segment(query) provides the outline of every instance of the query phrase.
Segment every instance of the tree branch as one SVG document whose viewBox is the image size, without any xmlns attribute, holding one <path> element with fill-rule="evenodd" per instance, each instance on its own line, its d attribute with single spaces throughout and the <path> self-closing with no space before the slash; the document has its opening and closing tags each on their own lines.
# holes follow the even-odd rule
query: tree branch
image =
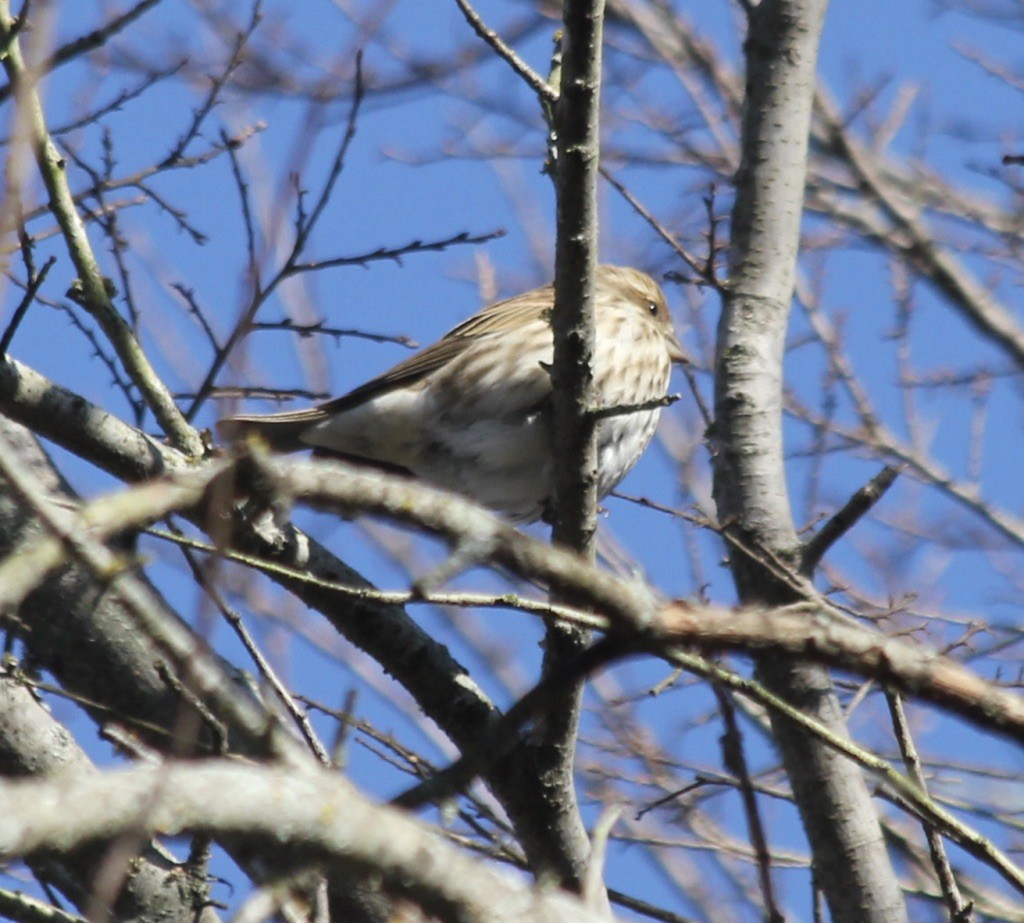
<svg viewBox="0 0 1024 923">
<path fill-rule="evenodd" d="M 67 731 L 28 688 L 7 670 L 0 673 L 0 774 L 5 777 L 34 776 L 70 778 L 95 772 L 93 764 Z M 119 919 L 159 919 L 174 923 L 214 923 L 219 918 L 211 906 L 201 906 L 205 896 L 191 893 L 188 876 L 180 873 L 167 852 L 148 847 L 133 863 L 133 869 L 110 911 Z M 89 904 L 96 872 L 104 857 L 93 847 L 66 853 L 60 857 L 39 857 L 30 862 L 34 875 L 59 889 L 78 907 L 83 909 Z M 46 905 L 29 906 L 22 912 L 16 908 L 15 899 L 19 896 L 4 892 L 0 897 L 0 913 L 21 921 L 44 921 L 44 911 L 51 912 L 47 923 L 70 923 L 70 916 Z"/>
<path fill-rule="evenodd" d="M 169 392 L 149 362 L 129 325 L 115 309 L 67 182 L 66 164 L 49 135 L 38 93 L 29 80 L 18 42 L 15 38 L 2 60 L 20 105 L 26 112 L 25 122 L 41 176 L 50 200 L 50 210 L 60 226 L 70 256 L 79 275 L 81 303 L 102 327 L 126 369 L 164 430 L 178 448 L 190 456 L 200 457 L 204 451 L 200 437 L 184 418 Z M 8 0 L 0 0 L 0 31 L 7 32 L 13 27 Z"/>
<path fill-rule="evenodd" d="M 763 566 L 760 555 L 748 555 L 742 548 L 763 549 L 769 559 L 796 563 L 801 547 L 792 523 L 782 449 L 782 362 L 790 304 L 794 289 L 818 45 L 827 4 L 824 0 L 764 0 L 748 14 L 749 32 L 745 45 L 747 68 L 740 165 L 731 228 L 730 271 L 716 349 L 716 402 L 714 492 L 720 520 L 733 540 L 729 561 L 741 600 L 747 604 L 788 604 L 814 592 L 808 584 L 804 594 Z M 902 894 L 886 852 L 878 820 L 860 770 L 786 719 L 773 714 L 773 726 L 814 855 L 814 870 L 836 923 L 904 923 L 906 915 Z M 847 736 L 841 711 L 829 678 L 820 667 L 787 659 L 760 657 L 757 674 L 767 687 L 842 736 Z"/>
<path fill-rule="evenodd" d="M 218 760 L 196 763 L 181 763 L 69 778 L 54 782 L 9 782 L 0 786 L 0 856 L 32 856 L 45 851 L 65 852 L 87 843 L 112 839 L 130 831 L 176 835 L 188 832 L 231 837 L 277 855 L 279 862 L 303 866 L 313 861 L 339 873 L 377 879 L 385 893 L 404 898 L 445 921 L 478 923 L 494 919 L 496 907 L 508 923 L 604 923 L 608 917 L 587 909 L 581 901 L 555 889 L 531 888 L 443 841 L 436 831 L 397 811 L 373 805 L 336 772 L 256 767 Z"/>
<path fill-rule="evenodd" d="M 397 606 L 350 594 L 344 601 L 327 587 L 334 583 L 371 590 L 372 584 L 310 537 L 286 523 L 264 531 L 255 528 L 238 532 L 239 549 L 283 567 L 267 570 L 271 577 L 309 607 L 321 613 L 340 634 L 369 654 L 413 696 L 423 711 L 462 751 L 473 746 L 500 712 L 447 649 Z M 145 480 L 188 466 L 188 459 L 14 360 L 0 357 L 0 411 L 127 482 Z M 125 644 L 121 630 L 124 614 L 113 613 L 101 632 L 88 606 L 90 581 L 85 580 L 65 599 L 41 600 L 34 622 L 50 641 L 46 656 L 65 677 L 70 670 L 81 683 L 98 684 L 108 692 L 110 684 L 130 681 L 141 686 L 140 679 L 152 675 L 152 655 Z M 532 867 L 537 872 L 566 867 L 567 846 L 550 833 L 550 817 L 544 810 L 530 749 L 523 746 L 498 765 L 487 780 L 512 821 Z M 157 725 L 169 724 L 177 702 L 156 676 L 151 687 L 132 693 L 132 687 L 118 688 L 118 705 L 126 712 L 148 710 Z M 75 646 L 68 639 L 92 639 L 96 633 L 110 646 L 93 654 L 110 658 L 105 669 L 67 654 Z M 52 585 L 39 590 L 59 594 L 61 586 Z M 123 663 L 122 658 L 137 654 L 139 659 Z M 67 618 L 55 621 L 54 612 Z"/>
<path fill-rule="evenodd" d="M 560 91 L 553 111 L 556 152 L 554 170 L 557 204 L 557 234 L 555 260 L 555 300 L 552 318 L 554 356 L 551 370 L 552 388 L 553 477 L 552 544 L 574 549 L 586 560 L 593 560 L 597 507 L 597 477 L 596 422 L 591 412 L 597 405 L 593 363 L 595 343 L 594 308 L 599 245 L 596 195 L 600 157 L 599 128 L 604 0 L 566 0 L 564 5 Z M 567 863 L 557 871 L 562 882 L 580 891 L 585 880 L 590 847 L 579 813 L 574 775 L 576 744 L 584 684 L 580 681 L 550 697 L 533 758 L 537 765 L 544 806 L 559 840 L 565 845 Z M 546 629 L 542 678 L 557 675 L 585 650 L 587 633 L 552 621 Z M 553 602 L 575 602 L 556 594 Z"/>
</svg>

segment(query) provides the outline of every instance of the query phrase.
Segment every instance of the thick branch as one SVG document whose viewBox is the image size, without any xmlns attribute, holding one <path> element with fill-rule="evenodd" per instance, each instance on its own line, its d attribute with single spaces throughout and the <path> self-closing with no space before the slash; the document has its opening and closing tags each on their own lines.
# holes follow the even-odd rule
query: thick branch
<svg viewBox="0 0 1024 923">
<path fill-rule="evenodd" d="M 270 576 L 322 615 L 349 641 L 366 652 L 415 697 L 422 710 L 463 750 L 473 746 L 500 713 L 447 649 L 411 619 L 402 607 L 351 596 L 343 599 L 323 586 L 335 583 L 372 589 L 372 584 L 322 546 L 287 523 L 264 532 L 254 529 L 239 532 L 240 549 L 286 567 Z M 125 713 L 145 712 L 163 727 L 175 713 L 177 698 L 155 675 L 150 685 L 133 692 L 131 685 L 153 674 L 153 655 L 137 646 L 142 637 L 123 630 L 124 615 L 115 607 L 97 610 L 110 617 L 98 626 L 89 601 L 95 601 L 94 582 L 73 568 L 59 583 L 46 583 L 28 601 L 38 604 L 31 622 L 43 638 L 33 638 L 34 652 L 44 641 L 48 668 L 58 670 L 64 683 L 71 674 L 77 683 L 114 695 L 119 710 Z M 0 357 L 0 411 L 127 482 L 145 480 L 188 465 L 186 458 L 12 359 Z M 533 870 L 539 874 L 571 868 L 578 851 L 550 834 L 550 816 L 541 809 L 542 800 L 531 752 L 522 747 L 497 766 L 487 780 L 512 821 Z M 71 655 L 85 642 L 105 666 L 95 666 L 90 659 Z"/>
<path fill-rule="evenodd" d="M 751 608 L 727 611 L 710 607 L 692 608 L 675 604 L 663 610 L 652 634 L 661 643 L 680 643 L 708 652 L 734 650 L 796 656 L 841 668 L 949 709 L 985 728 L 993 729 L 1024 746 L 1024 697 L 987 681 L 960 664 L 930 648 L 894 638 L 837 619 L 811 603 L 779 609 Z"/>
<path fill-rule="evenodd" d="M 276 854 L 280 861 L 304 866 L 311 861 L 324 863 L 329 870 L 375 877 L 387 893 L 407 899 L 443 920 L 470 923 L 499 920 L 545 923 L 606 920 L 576 899 L 558 891 L 535 889 L 493 870 L 489 865 L 444 842 L 437 832 L 399 812 L 370 804 L 346 781 L 333 772 L 272 769 L 216 761 L 196 764 L 175 764 L 47 782 L 15 782 L 0 786 L 0 854 L 7 858 L 55 850 L 63 853 L 86 843 L 112 839 L 127 832 L 176 834 L 191 832 L 236 838 Z"/>
<path fill-rule="evenodd" d="M 599 161 L 599 118 L 603 0 L 568 0 L 565 5 L 561 92 L 556 109 L 557 156 L 556 171 L 558 233 L 555 258 L 554 359 L 552 370 L 553 431 L 558 434 L 555 483 L 553 540 L 591 557 L 596 526 L 597 457 L 595 439 L 595 421 L 589 412 L 597 403 L 593 369 L 595 276 L 598 260 L 598 231 L 596 197 Z"/>
<path fill-rule="evenodd" d="M 720 519 L 732 535 L 731 567 L 741 600 L 748 604 L 785 604 L 802 598 L 790 581 L 780 580 L 761 563 L 765 558 L 786 562 L 796 571 L 801 546 L 792 524 L 782 450 L 782 362 L 789 310 L 794 287 L 818 46 L 827 0 L 765 0 L 749 13 L 746 89 L 736 201 L 733 210 L 729 278 L 716 349 L 716 455 L 714 490 Z M 815 873 L 836 923 L 901 923 L 907 919 L 902 895 L 886 851 L 875 810 L 859 769 L 793 723 L 774 715 L 773 725 L 812 849 Z M 827 674 L 820 667 L 764 656 L 758 663 L 759 676 L 768 687 L 842 736 L 847 736 L 842 711 Z"/>
<path fill-rule="evenodd" d="M 593 362 L 595 342 L 594 309 L 598 251 L 597 190 L 599 159 L 599 130 L 604 0 L 566 0 L 563 10 L 562 70 L 558 101 L 554 107 L 556 151 L 554 167 L 557 198 L 557 235 L 555 261 L 555 301 L 553 313 L 554 353 L 552 369 L 552 431 L 556 434 L 555 445 L 552 543 L 574 549 L 586 559 L 593 559 L 597 508 L 597 478 L 596 421 L 590 412 L 597 404 Z M 584 882 L 590 846 L 579 815 L 574 778 L 576 741 L 584 684 L 579 682 L 551 697 L 534 757 L 544 796 L 543 810 L 551 819 L 557 838 L 566 844 L 568 863 L 558 871 L 562 880 L 579 890 Z M 548 623 L 542 675 L 558 674 L 586 645 L 586 633 L 563 624 Z"/>
<path fill-rule="evenodd" d="M 14 677 L 0 673 L 0 776 L 36 776 L 72 778 L 95 771 L 88 757 L 77 745 L 70 734 L 29 690 Z M 209 905 L 196 910 L 204 897 L 191 891 L 192 878 L 180 868 L 175 868 L 168 853 L 149 849 L 133 862 L 132 871 L 112 910 L 118 921 L 145 921 L 158 919 L 171 923 L 214 923 L 218 916 Z M 93 847 L 69 852 L 60 857 L 39 857 L 31 863 L 33 873 L 46 883 L 60 890 L 83 911 L 89 904 L 98 866 L 105 857 Z"/>
</svg>

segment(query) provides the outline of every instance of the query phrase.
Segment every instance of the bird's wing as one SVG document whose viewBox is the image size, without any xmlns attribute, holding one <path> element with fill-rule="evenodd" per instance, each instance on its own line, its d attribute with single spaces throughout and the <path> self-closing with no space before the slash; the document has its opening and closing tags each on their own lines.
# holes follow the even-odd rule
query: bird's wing
<svg viewBox="0 0 1024 923">
<path fill-rule="evenodd" d="M 275 414 L 273 418 L 296 422 L 303 420 L 309 423 L 317 422 L 334 413 L 343 412 L 385 392 L 412 385 L 461 355 L 477 339 L 488 334 L 514 329 L 533 319 L 540 319 L 550 312 L 553 296 L 552 290 L 549 286 L 522 294 L 487 307 L 451 330 L 435 343 L 398 364 L 386 372 L 342 396 L 305 410 Z"/>
<path fill-rule="evenodd" d="M 434 344 L 410 357 L 376 378 L 339 397 L 311 407 L 268 414 L 244 414 L 221 421 L 218 428 L 226 437 L 234 438 L 245 432 L 259 432 L 276 448 L 291 450 L 302 447 L 302 434 L 311 426 L 327 420 L 331 415 L 349 410 L 381 394 L 414 384 L 459 356 L 479 338 L 497 332 L 519 328 L 532 319 L 542 320 L 553 302 L 553 291 L 550 285 L 491 305 L 452 329 Z"/>
</svg>

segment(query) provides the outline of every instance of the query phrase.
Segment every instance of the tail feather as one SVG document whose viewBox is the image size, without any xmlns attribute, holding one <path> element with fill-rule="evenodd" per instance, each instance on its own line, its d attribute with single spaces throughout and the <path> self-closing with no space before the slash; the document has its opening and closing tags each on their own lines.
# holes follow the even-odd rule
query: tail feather
<svg viewBox="0 0 1024 923">
<path fill-rule="evenodd" d="M 311 447 L 301 439 L 311 425 L 322 420 L 325 415 L 315 407 L 300 411 L 288 411 L 277 414 L 263 415 L 240 415 L 223 419 L 217 425 L 217 430 L 220 436 L 229 441 L 236 441 L 250 435 L 255 435 L 266 441 L 274 451 L 291 452 Z"/>
</svg>

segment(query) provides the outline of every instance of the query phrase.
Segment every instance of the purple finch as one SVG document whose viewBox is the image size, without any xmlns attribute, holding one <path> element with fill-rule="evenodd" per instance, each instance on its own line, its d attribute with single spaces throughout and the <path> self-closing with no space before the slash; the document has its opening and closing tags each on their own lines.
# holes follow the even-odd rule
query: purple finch
<svg viewBox="0 0 1024 923">
<path fill-rule="evenodd" d="M 306 448 L 404 470 L 426 481 L 468 496 L 518 522 L 535 521 L 547 511 L 552 491 L 552 468 L 559 437 L 550 424 L 553 286 L 549 285 L 488 306 L 427 348 L 346 395 L 311 408 L 268 415 L 241 415 L 222 421 L 222 432 L 228 435 L 256 432 L 278 450 Z M 598 418 L 598 496 L 606 496 L 635 464 L 653 437 L 661 407 L 647 406 L 666 397 L 672 363 L 687 359 L 673 328 L 663 293 L 652 278 L 638 270 L 605 265 L 598 268 L 596 282 L 594 375 L 600 408 L 613 410 Z"/>
</svg>

